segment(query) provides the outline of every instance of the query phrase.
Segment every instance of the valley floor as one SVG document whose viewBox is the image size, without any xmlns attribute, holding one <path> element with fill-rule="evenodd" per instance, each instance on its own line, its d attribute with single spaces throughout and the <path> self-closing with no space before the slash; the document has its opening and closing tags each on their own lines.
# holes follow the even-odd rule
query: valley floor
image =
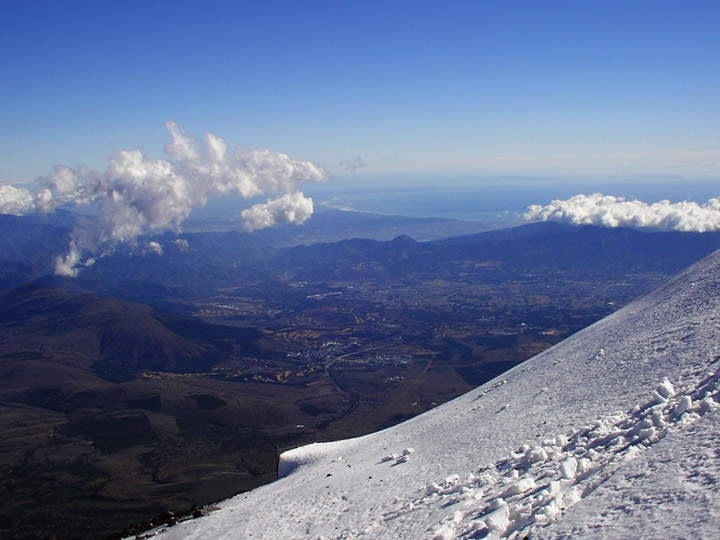
<svg viewBox="0 0 720 540">
<path fill-rule="evenodd" d="M 713 538 L 720 529 L 717 486 L 720 479 L 717 444 L 720 402 L 720 297 L 720 254 L 715 254 L 614 314 L 464 396 L 395 427 L 361 438 L 302 448 L 283 455 L 284 479 L 222 503 L 210 515 L 151 533 L 163 539 L 196 538 L 429 538 L 440 540 L 459 538 L 648 538 Z"/>
</svg>

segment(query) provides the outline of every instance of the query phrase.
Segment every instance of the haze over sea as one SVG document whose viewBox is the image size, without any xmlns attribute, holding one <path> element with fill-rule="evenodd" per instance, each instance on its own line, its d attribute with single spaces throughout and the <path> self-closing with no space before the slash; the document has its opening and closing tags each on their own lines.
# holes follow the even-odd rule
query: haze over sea
<svg viewBox="0 0 720 540">
<path fill-rule="evenodd" d="M 417 217 L 437 217 L 477 221 L 520 220 L 527 207 L 532 204 L 546 205 L 554 199 L 565 199 L 581 193 L 600 193 L 653 203 L 665 199 L 675 202 L 690 200 L 700 204 L 717 195 L 718 179 L 700 178 L 660 177 L 561 178 L 539 177 L 490 178 L 468 178 L 418 177 L 394 175 L 389 180 L 388 175 L 358 175 L 339 177 L 328 183 L 308 186 L 305 191 L 315 202 L 342 209 Z"/>
<path fill-rule="evenodd" d="M 523 177 L 452 177 L 440 175 L 374 174 L 355 173 L 337 176 L 327 183 L 303 185 L 303 192 L 314 200 L 317 210 L 327 207 L 344 210 L 416 217 L 431 217 L 477 221 L 524 221 L 522 215 L 531 204 L 547 205 L 554 199 L 567 199 L 578 194 L 601 193 L 631 200 L 638 199 L 650 204 L 664 199 L 674 203 L 688 200 L 701 204 L 718 195 L 717 187 L 720 183 L 720 179 L 708 177 L 651 176 L 597 177 L 593 178 Z M 206 207 L 193 209 L 193 219 L 235 219 L 243 209 L 250 207 L 258 201 L 226 193 L 223 198 L 212 197 Z"/>
</svg>

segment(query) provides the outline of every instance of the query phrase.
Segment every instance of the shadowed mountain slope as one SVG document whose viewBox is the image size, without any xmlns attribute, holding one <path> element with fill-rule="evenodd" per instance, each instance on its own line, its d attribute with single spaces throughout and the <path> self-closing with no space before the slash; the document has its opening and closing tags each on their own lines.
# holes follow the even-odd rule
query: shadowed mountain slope
<svg viewBox="0 0 720 540">
<path fill-rule="evenodd" d="M 145 370 L 178 372 L 207 371 L 215 364 L 241 354 L 258 354 L 258 347 L 252 343 L 263 337 L 257 330 L 216 326 L 153 311 L 149 306 L 127 303 L 114 298 L 102 298 L 87 294 L 73 294 L 39 284 L 28 284 L 0 294 L 0 344 L 5 354 L 33 350 L 44 352 L 69 352 L 86 358 L 95 372 L 109 378 L 131 378 Z"/>
</svg>

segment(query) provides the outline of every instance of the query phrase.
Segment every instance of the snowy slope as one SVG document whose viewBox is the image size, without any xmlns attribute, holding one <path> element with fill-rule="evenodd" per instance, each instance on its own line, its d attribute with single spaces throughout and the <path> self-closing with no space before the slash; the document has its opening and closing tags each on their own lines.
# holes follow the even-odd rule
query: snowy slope
<svg viewBox="0 0 720 540">
<path fill-rule="evenodd" d="M 720 385 L 720 256 L 717 252 L 621 310 L 470 393 L 391 429 L 356 439 L 306 447 L 284 454 L 282 468 L 287 476 L 270 485 L 218 504 L 220 510 L 157 533 L 161 539 L 426 538 L 621 538 L 714 538 L 720 528 Z"/>
</svg>

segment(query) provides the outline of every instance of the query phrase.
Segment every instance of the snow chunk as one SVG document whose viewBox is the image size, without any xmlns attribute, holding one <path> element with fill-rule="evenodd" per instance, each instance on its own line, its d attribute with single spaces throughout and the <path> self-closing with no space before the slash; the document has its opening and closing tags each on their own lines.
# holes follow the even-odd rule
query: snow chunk
<svg viewBox="0 0 720 540">
<path fill-rule="evenodd" d="M 632 442 L 641 442 L 647 440 L 651 440 L 655 437 L 656 433 L 655 426 L 644 429 L 641 429 L 638 433 L 636 437 Z"/>
<path fill-rule="evenodd" d="M 560 466 L 560 472 L 563 479 L 572 479 L 574 478 L 578 468 L 578 464 L 577 460 L 573 457 L 569 457 L 562 462 Z"/>
<path fill-rule="evenodd" d="M 548 456 L 546 452 L 541 446 L 536 446 L 529 449 L 526 453 L 524 459 L 526 466 L 529 466 L 535 463 L 541 462 L 547 460 Z"/>
<path fill-rule="evenodd" d="M 658 385 L 655 390 L 654 395 L 658 402 L 664 402 L 666 401 L 675 394 L 674 387 L 667 377 L 664 377 Z"/>
<path fill-rule="evenodd" d="M 706 414 L 719 408 L 720 406 L 712 397 L 707 397 L 701 400 L 700 400 L 696 407 L 698 413 L 702 414 Z"/>
<path fill-rule="evenodd" d="M 589 472 L 592 466 L 592 462 L 590 459 L 582 457 L 578 462 L 577 473 L 584 475 Z"/>
<path fill-rule="evenodd" d="M 453 485 L 457 483 L 460 479 L 460 475 L 458 474 L 453 474 L 451 475 L 450 475 L 444 479 L 444 484 L 450 486 L 448 485 Z"/>
<path fill-rule="evenodd" d="M 503 492 L 501 496 L 505 498 L 520 494 L 525 493 L 535 488 L 536 486 L 534 479 L 530 477 L 527 477 L 520 480 L 511 486 Z"/>
<path fill-rule="evenodd" d="M 442 487 L 436 483 L 431 483 L 426 486 L 425 491 L 426 496 L 430 496 L 434 494 L 439 493 L 442 491 Z"/>
<path fill-rule="evenodd" d="M 507 529 L 509 525 L 510 510 L 508 506 L 502 506 L 484 518 L 485 526 L 492 532 L 500 534 L 504 533 Z"/>
<path fill-rule="evenodd" d="M 675 408 L 673 412 L 673 417 L 679 418 L 683 414 L 689 410 L 693 405 L 692 398 L 689 396 L 683 396 Z"/>
<path fill-rule="evenodd" d="M 562 494 L 562 499 L 564 507 L 569 507 L 574 505 L 582 500 L 582 494 L 578 488 L 573 488 Z"/>
<path fill-rule="evenodd" d="M 456 534 L 452 526 L 446 524 L 436 531 L 431 540 L 453 540 L 456 538 Z"/>
<path fill-rule="evenodd" d="M 655 427 L 661 428 L 665 427 L 666 423 L 663 414 L 664 413 L 660 410 L 654 410 L 652 414 L 652 422 Z"/>
<path fill-rule="evenodd" d="M 561 514 L 561 510 L 560 505 L 557 499 L 552 499 L 547 505 L 543 507 L 535 514 L 535 518 L 537 522 L 542 523 L 546 523 Z"/>
</svg>

